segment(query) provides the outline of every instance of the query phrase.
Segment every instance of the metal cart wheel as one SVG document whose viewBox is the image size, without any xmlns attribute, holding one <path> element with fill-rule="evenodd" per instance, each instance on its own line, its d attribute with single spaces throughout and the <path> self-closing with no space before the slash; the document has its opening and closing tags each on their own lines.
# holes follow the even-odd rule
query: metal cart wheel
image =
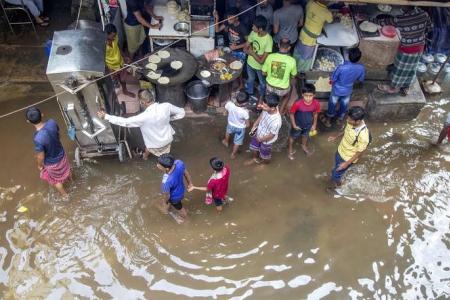
<svg viewBox="0 0 450 300">
<path fill-rule="evenodd" d="M 79 167 L 83 165 L 83 161 L 81 157 L 80 149 L 81 148 L 77 147 L 75 149 L 75 162 L 78 168 Z"/>
<path fill-rule="evenodd" d="M 127 156 L 126 151 L 125 144 L 122 142 L 120 142 L 118 146 L 118 153 L 119 161 L 122 162 L 126 159 L 126 154 Z"/>
</svg>

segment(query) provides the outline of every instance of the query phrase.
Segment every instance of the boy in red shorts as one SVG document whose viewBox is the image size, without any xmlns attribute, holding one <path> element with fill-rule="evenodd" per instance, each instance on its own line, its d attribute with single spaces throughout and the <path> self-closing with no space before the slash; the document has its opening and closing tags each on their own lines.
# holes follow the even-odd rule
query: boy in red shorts
<svg viewBox="0 0 450 300">
<path fill-rule="evenodd" d="M 302 91 L 303 98 L 296 101 L 290 109 L 290 117 L 291 125 L 290 136 L 288 142 L 288 155 L 289 159 L 293 160 L 295 151 L 293 147 L 294 140 L 301 137 L 301 146 L 306 155 L 309 156 L 313 153 L 307 146 L 310 130 L 316 130 L 318 115 L 320 111 L 320 103 L 314 98 L 315 92 L 315 87 L 311 84 L 305 84 Z"/>
</svg>

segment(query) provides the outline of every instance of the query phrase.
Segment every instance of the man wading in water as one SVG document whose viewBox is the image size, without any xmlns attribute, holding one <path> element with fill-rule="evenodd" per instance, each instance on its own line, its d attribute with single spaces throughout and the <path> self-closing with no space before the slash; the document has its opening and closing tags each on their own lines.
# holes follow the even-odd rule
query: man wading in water
<svg viewBox="0 0 450 300">
<path fill-rule="evenodd" d="M 333 193 L 337 187 L 341 186 L 342 182 L 342 177 L 349 167 L 358 161 L 362 154 L 366 149 L 370 141 L 370 133 L 364 121 L 365 112 L 363 108 L 359 106 L 356 106 L 349 109 L 346 126 L 342 132 L 335 136 L 330 136 L 328 139 L 329 142 L 335 142 L 339 137 L 343 136 L 335 156 L 335 167 L 333 168 L 331 176 L 332 186 L 328 187 L 326 191 Z"/>
<path fill-rule="evenodd" d="M 153 95 L 147 90 L 140 90 L 138 93 L 138 97 L 141 105 L 145 110 L 138 115 L 127 118 L 120 117 L 107 114 L 102 110 L 97 113 L 100 118 L 107 120 L 112 124 L 113 124 L 125 127 L 139 127 L 143 137 L 146 149 L 142 159 L 147 160 L 150 153 L 158 157 L 163 154 L 170 153 L 171 145 L 175 131 L 170 125 L 170 121 L 182 119 L 185 115 L 185 110 L 169 103 L 157 103 L 155 100 Z"/>
<path fill-rule="evenodd" d="M 56 122 L 52 118 L 45 122 L 42 121 L 42 115 L 39 109 L 34 107 L 27 108 L 26 115 L 27 122 L 33 124 L 36 130 L 33 140 L 35 147 L 37 163 L 37 166 L 40 172 L 40 178 L 46 181 L 57 189 L 63 197 L 68 197 L 68 195 L 64 188 L 63 183 L 69 179 L 71 175 L 71 168 L 59 137 L 59 128 Z"/>
</svg>

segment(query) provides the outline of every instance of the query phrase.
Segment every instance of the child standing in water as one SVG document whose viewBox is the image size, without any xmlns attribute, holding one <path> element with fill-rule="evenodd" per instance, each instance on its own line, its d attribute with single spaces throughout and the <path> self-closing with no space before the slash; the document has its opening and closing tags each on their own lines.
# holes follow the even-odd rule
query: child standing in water
<svg viewBox="0 0 450 300">
<path fill-rule="evenodd" d="M 193 189 L 201 190 L 206 192 L 206 197 L 205 201 L 207 205 L 214 203 L 216 207 L 217 212 L 221 213 L 225 199 L 228 191 L 230 174 L 230 168 L 224 165 L 224 163 L 221 159 L 217 157 L 210 158 L 210 165 L 214 171 L 207 183 L 207 187 L 193 187 Z"/>
<path fill-rule="evenodd" d="M 239 148 L 243 144 L 244 140 L 246 127 L 249 127 L 249 112 L 245 107 L 248 100 L 247 94 L 244 92 L 239 92 L 236 97 L 236 103 L 229 101 L 226 103 L 225 108 L 228 114 L 228 121 L 225 136 L 222 141 L 223 145 L 227 147 L 229 146 L 230 136 L 234 134 L 233 143 L 233 149 L 230 157 L 233 159 L 235 158 Z"/>
</svg>

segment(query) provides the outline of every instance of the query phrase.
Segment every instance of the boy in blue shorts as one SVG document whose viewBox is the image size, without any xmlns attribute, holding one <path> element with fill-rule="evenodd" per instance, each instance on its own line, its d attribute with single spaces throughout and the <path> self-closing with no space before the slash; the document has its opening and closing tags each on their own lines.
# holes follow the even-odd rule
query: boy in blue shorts
<svg viewBox="0 0 450 300">
<path fill-rule="evenodd" d="M 227 148 L 229 145 L 230 135 L 234 135 L 233 143 L 234 143 L 233 149 L 230 157 L 234 159 L 240 146 L 243 144 L 245 134 L 245 130 L 249 125 L 249 113 L 245 106 L 247 102 L 248 98 L 246 92 L 239 92 L 236 97 L 236 103 L 229 101 L 226 103 L 225 108 L 228 114 L 228 120 L 225 137 L 222 142 Z"/>
<path fill-rule="evenodd" d="M 157 168 L 163 172 L 164 172 L 161 189 L 164 196 L 162 204 L 162 207 L 165 213 L 168 213 L 171 205 L 178 212 L 180 217 L 184 219 L 187 217 L 187 212 L 181 203 L 184 198 L 185 189 L 184 180 L 185 178 L 188 185 L 188 191 L 192 191 L 193 187 L 190 174 L 186 169 L 183 161 L 177 160 L 170 154 L 163 154 L 157 158 Z"/>
<path fill-rule="evenodd" d="M 314 98 L 315 92 L 315 87 L 311 84 L 305 84 L 302 91 L 303 98 L 296 101 L 290 109 L 290 117 L 291 125 L 290 136 L 288 142 L 288 155 L 289 159 L 293 160 L 295 151 L 293 147 L 294 140 L 301 137 L 301 146 L 306 155 L 309 156 L 313 153 L 308 149 L 307 145 L 309 137 L 309 132 L 312 130 L 316 130 L 318 115 L 320 111 L 320 103 Z"/>
</svg>

